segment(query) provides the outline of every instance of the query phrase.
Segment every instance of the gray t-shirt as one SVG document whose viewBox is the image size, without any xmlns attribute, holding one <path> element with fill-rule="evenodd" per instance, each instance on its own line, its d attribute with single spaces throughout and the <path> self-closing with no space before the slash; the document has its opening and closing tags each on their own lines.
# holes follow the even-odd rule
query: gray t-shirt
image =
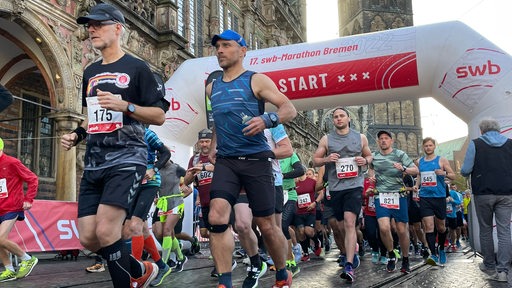
<svg viewBox="0 0 512 288">
<path fill-rule="evenodd" d="M 180 191 L 180 178 L 186 175 L 186 171 L 184 168 L 177 164 L 169 161 L 163 168 L 159 170 L 161 178 L 160 197 L 169 196 L 173 196 L 168 198 L 168 208 L 170 209 L 184 203 L 183 198 Z"/>
<path fill-rule="evenodd" d="M 362 155 L 362 151 L 361 134 L 353 129 L 350 129 L 348 134 L 343 135 L 333 132 L 327 135 L 328 147 L 327 154 L 336 153 L 340 154 L 340 158 L 350 158 Z M 326 164 L 326 169 L 328 177 L 329 187 L 329 191 L 339 191 L 359 187 L 363 187 L 364 178 L 360 167 L 354 167 L 357 171 L 357 176 L 346 178 L 339 178 L 336 169 L 336 164 L 331 162 Z"/>
</svg>

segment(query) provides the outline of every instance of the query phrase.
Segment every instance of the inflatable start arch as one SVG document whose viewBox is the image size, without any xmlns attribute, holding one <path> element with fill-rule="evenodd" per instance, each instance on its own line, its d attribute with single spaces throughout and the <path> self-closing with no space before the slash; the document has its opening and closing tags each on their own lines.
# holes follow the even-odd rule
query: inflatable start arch
<svg viewBox="0 0 512 288">
<path fill-rule="evenodd" d="M 247 52 L 244 63 L 245 69 L 267 74 L 282 92 L 290 98 L 298 111 L 332 107 L 341 105 L 348 106 L 427 97 L 433 97 L 468 124 L 470 139 L 479 136 L 478 122 L 483 118 L 491 116 L 500 122 L 504 135 L 512 139 L 512 83 L 511 79 L 512 59 L 508 54 L 461 22 L 449 22 L 430 25 L 417 26 L 346 37 L 318 43 L 304 43 L 257 50 Z M 162 127 L 153 127 L 162 140 L 178 151 L 173 157 L 180 164 L 187 165 L 191 147 L 197 141 L 197 132 L 206 126 L 205 97 L 204 93 L 205 81 L 210 73 L 220 68 L 215 57 L 186 60 L 166 83 L 166 97 L 171 103 L 171 108 L 167 113 L 167 121 Z"/>
</svg>

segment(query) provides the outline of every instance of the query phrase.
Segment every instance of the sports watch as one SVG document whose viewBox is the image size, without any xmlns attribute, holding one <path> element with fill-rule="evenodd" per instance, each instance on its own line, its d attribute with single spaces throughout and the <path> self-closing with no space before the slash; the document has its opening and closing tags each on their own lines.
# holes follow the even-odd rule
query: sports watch
<svg viewBox="0 0 512 288">
<path fill-rule="evenodd" d="M 135 105 L 132 103 L 128 102 L 127 109 L 127 114 L 130 115 L 134 113 L 135 113 L 136 109 Z"/>
<path fill-rule="evenodd" d="M 276 127 L 279 123 L 279 118 L 277 114 L 278 113 L 268 113 L 270 119 L 272 123 L 272 127 Z"/>
</svg>

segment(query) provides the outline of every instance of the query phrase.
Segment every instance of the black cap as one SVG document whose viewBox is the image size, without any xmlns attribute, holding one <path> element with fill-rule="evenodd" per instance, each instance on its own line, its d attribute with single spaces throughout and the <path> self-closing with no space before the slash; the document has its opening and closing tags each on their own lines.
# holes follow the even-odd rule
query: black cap
<svg viewBox="0 0 512 288">
<path fill-rule="evenodd" d="M 391 138 L 393 138 L 391 133 L 387 131 L 383 130 L 379 131 L 377 134 L 377 138 L 379 138 L 382 134 L 386 134 L 387 135 Z"/>
<path fill-rule="evenodd" d="M 212 139 L 213 135 L 213 133 L 210 129 L 204 128 L 206 129 L 202 129 L 198 134 L 198 139 Z"/>
<path fill-rule="evenodd" d="M 102 3 L 91 8 L 91 9 L 88 15 L 77 18 L 76 22 L 79 24 L 87 24 L 90 20 L 99 21 L 103 21 L 112 20 L 120 23 L 125 24 L 125 19 L 122 13 L 118 9 L 108 4 Z"/>
</svg>

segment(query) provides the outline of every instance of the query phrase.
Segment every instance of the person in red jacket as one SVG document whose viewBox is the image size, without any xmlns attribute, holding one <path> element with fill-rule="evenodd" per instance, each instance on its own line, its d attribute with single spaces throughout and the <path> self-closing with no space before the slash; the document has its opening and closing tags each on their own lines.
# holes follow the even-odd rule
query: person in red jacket
<svg viewBox="0 0 512 288">
<path fill-rule="evenodd" d="M 38 177 L 17 159 L 7 155 L 3 151 L 4 143 L 0 137 L 0 258 L 6 270 L 0 274 L 0 282 L 10 281 L 26 277 L 30 274 L 34 267 L 38 262 L 37 258 L 29 255 L 16 244 L 8 239 L 9 234 L 17 220 L 25 220 L 24 211 L 31 208 L 38 189 Z M 21 261 L 17 273 L 12 264 L 9 252 L 17 256 Z M 27 183 L 27 190 L 24 194 L 23 183 Z"/>
</svg>

